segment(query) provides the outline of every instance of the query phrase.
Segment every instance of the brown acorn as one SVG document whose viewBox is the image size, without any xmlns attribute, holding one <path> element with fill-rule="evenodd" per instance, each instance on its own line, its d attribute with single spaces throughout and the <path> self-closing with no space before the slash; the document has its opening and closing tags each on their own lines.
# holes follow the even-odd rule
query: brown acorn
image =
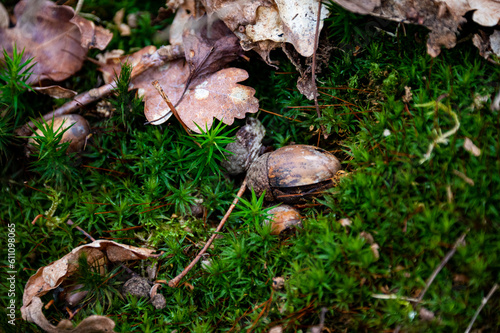
<svg viewBox="0 0 500 333">
<path fill-rule="evenodd" d="M 248 188 L 253 188 L 258 197 L 265 191 L 265 199 L 268 201 L 279 201 L 287 203 L 294 203 L 302 201 L 306 198 L 316 195 L 321 191 L 335 185 L 333 180 L 335 175 L 341 168 L 339 160 L 332 154 L 320 148 L 307 145 L 293 145 L 283 147 L 273 152 L 264 154 L 254 161 L 248 170 L 247 174 Z"/>
<path fill-rule="evenodd" d="M 47 124 L 53 126 L 53 131 L 61 131 L 71 126 L 63 135 L 60 143 L 71 142 L 67 150 L 68 153 L 82 151 L 86 141 L 90 133 L 90 127 L 86 119 L 79 115 L 71 114 L 69 115 L 58 116 L 46 122 Z M 36 136 L 43 136 L 42 130 L 38 129 L 36 131 L 28 141 L 27 150 L 28 155 L 34 152 L 34 146 L 36 143 L 33 137 Z M 53 125 L 50 124 L 53 122 Z"/>
<path fill-rule="evenodd" d="M 270 222 L 272 227 L 271 235 L 278 235 L 289 230 L 292 230 L 297 227 L 302 227 L 301 218 L 300 212 L 295 208 L 291 206 L 287 205 L 280 205 L 269 210 L 268 212 L 271 216 Z"/>
</svg>

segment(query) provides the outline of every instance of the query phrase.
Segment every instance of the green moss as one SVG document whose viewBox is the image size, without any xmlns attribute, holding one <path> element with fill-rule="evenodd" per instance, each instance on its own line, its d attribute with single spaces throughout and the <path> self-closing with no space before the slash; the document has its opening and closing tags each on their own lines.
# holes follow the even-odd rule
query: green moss
<svg viewBox="0 0 500 333">
<path fill-rule="evenodd" d="M 162 288 L 168 304 L 164 310 L 154 310 L 151 304 L 139 299 L 102 299 L 94 309 L 84 307 L 76 317 L 78 321 L 93 313 L 110 314 L 117 324 L 116 332 L 147 331 L 266 331 L 278 324 L 296 332 L 318 323 L 322 307 L 327 309 L 325 324 L 330 330 L 380 331 L 398 328 L 408 331 L 451 332 L 466 328 L 482 300 L 500 276 L 498 231 L 500 226 L 500 127 L 498 111 L 490 110 L 490 102 L 499 89 L 500 69 L 482 59 L 476 50 L 465 42 L 433 59 L 426 54 L 426 29 L 406 26 L 406 35 L 392 22 L 380 26 L 399 37 L 368 29 L 364 18 L 335 9 L 328 33 L 336 46 L 327 68 L 318 78 L 322 119 L 317 119 L 314 104 L 295 90 L 297 74 L 280 74 L 257 60 L 242 65 L 252 74 L 247 84 L 256 88 L 261 108 L 301 121 L 297 122 L 264 113 L 257 114 L 267 128 L 266 144 L 278 147 L 292 142 L 316 144 L 337 154 L 349 174 L 338 186 L 313 202 L 320 205 L 302 209 L 305 227 L 286 239 L 271 236 L 269 228 L 259 226 L 266 217 L 259 214 L 262 204 L 248 192 L 226 225 L 223 235 L 209 251 L 209 266 L 197 264 L 178 289 Z M 145 126 L 141 113 L 117 114 L 112 120 L 90 119 L 95 133 L 80 161 L 72 166 L 72 180 L 61 181 L 26 169 L 27 162 L 12 145 L 2 168 L 1 223 L 16 222 L 17 280 L 18 306 L 25 281 L 38 268 L 60 258 L 87 239 L 63 222 L 51 230 L 42 217 L 33 225 L 29 222 L 50 208 L 51 200 L 44 188 L 45 183 L 60 192 L 56 216 L 69 218 L 96 238 L 110 238 L 136 246 L 153 245 L 167 252 L 160 260 L 159 279 L 170 279 L 182 271 L 206 241 L 237 192 L 238 182 L 225 179 L 217 164 L 231 134 L 219 128 L 200 137 L 190 138 L 175 121 L 163 127 Z M 465 241 L 433 281 L 421 304 L 414 307 L 407 299 L 416 297 L 461 234 L 466 233 Z M 473 327 L 497 329 L 500 303 L 494 295 L 483 309 Z M 438 143 L 426 161 L 420 162 L 439 133 L 454 128 L 453 111 L 461 125 L 446 143 Z M 113 99 L 118 109 L 129 110 L 139 102 L 125 92 Z M 205 217 L 190 216 L 190 206 L 201 199 L 206 211 Z M 482 150 L 478 157 L 463 148 L 466 137 Z M 421 307 L 433 312 L 437 319 L 429 323 L 417 315 Z M 272 290 L 272 277 L 284 276 L 285 290 Z M 285 58 L 276 55 L 281 62 L 280 72 L 295 72 Z M 89 66 L 78 80 L 94 76 Z M 37 329 L 33 324 L 18 323 L 28 331 Z M 321 124 L 327 130 L 327 140 L 318 132 Z M 375 294 L 396 295 L 391 299 L 375 298 Z M 434 105 L 439 101 L 443 107 L 418 107 L 422 104 Z M 350 226 L 341 226 L 340 219 L 350 219 Z M 411 88 L 412 100 L 405 96 L 406 87 Z M 478 103 L 478 96 L 486 96 L 486 102 Z M 379 249 L 369 242 L 369 233 Z M 33 105 L 48 103 L 36 100 Z"/>
</svg>

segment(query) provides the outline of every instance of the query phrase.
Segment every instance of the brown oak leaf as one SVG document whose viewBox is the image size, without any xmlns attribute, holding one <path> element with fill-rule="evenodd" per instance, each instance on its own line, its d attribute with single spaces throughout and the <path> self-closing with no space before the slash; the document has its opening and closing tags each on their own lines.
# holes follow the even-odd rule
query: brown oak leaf
<svg viewBox="0 0 500 333">
<path fill-rule="evenodd" d="M 236 83 L 248 78 L 248 74 L 244 69 L 230 68 L 221 69 L 227 66 L 229 62 L 235 60 L 241 52 L 237 37 L 219 20 L 213 21 L 206 16 L 197 19 L 191 18 L 186 25 L 183 37 L 184 50 L 186 61 L 182 60 L 171 61 L 160 66 L 156 66 L 134 75 L 135 69 L 144 66 L 145 59 L 157 50 L 153 47 L 147 47 L 129 56 L 114 58 L 107 58 L 106 63 L 100 67 L 106 83 L 112 82 L 116 74 L 120 72 L 120 66 L 126 62 L 134 66 L 130 88 L 139 90 L 139 95 L 144 96 L 146 117 L 151 124 L 158 125 L 167 121 L 173 113 L 151 83 L 157 80 L 177 110 L 177 116 L 184 126 L 195 132 L 200 133 L 198 126 L 203 130 L 211 127 L 214 117 L 229 125 L 233 123 L 235 118 L 244 118 L 246 113 L 253 113 L 258 111 L 258 101 L 254 96 L 256 90 Z"/>
<path fill-rule="evenodd" d="M 361 14 L 368 14 L 386 19 L 395 21 L 421 25 L 426 27 L 431 31 L 427 43 L 427 53 L 433 57 L 439 56 L 442 47 L 451 48 L 456 45 L 456 36 L 459 32 L 460 26 L 467 21 L 464 17 L 466 13 L 473 12 L 472 16 L 472 20 L 481 25 L 488 27 L 493 27 L 500 23 L 500 1 L 496 0 L 423 0 L 419 1 L 407 0 L 390 0 L 386 1 L 374 0 L 332 0 L 336 3 L 351 11 Z M 482 52 L 483 44 L 476 35 L 474 43 Z"/>
<path fill-rule="evenodd" d="M 11 55 L 15 45 L 19 51 L 24 49 L 24 59 L 34 57 L 35 65 L 32 69 L 33 73 L 28 82 L 35 83 L 45 80 L 60 81 L 68 78 L 81 68 L 89 47 L 104 48 L 113 35 L 105 29 L 97 27 L 91 22 L 75 15 L 74 10 L 68 6 L 59 6 L 50 1 L 34 2 L 28 5 L 27 1 L 20 1 L 14 9 L 17 24 L 12 28 L 0 29 L 0 46 Z"/>
<path fill-rule="evenodd" d="M 258 111 L 258 100 L 254 97 L 255 89 L 236 83 L 248 79 L 248 74 L 245 70 L 236 68 L 226 68 L 212 74 L 194 79 L 183 95 L 185 85 L 190 74 L 189 67 L 181 59 L 155 70 L 148 70 L 133 81 L 134 88 L 138 88 L 140 93 L 144 93 L 145 105 L 145 115 L 149 122 L 156 125 L 163 123 L 172 115 L 170 109 L 151 83 L 157 79 L 169 98 L 176 107 L 180 120 L 190 129 L 195 132 L 201 133 L 196 124 L 203 130 L 211 128 L 214 117 L 229 125 L 233 123 L 235 118 L 244 118 L 246 113 L 254 113 Z"/>
<path fill-rule="evenodd" d="M 222 0 L 202 0 L 208 13 L 217 15 L 240 40 L 242 48 L 247 51 L 253 49 L 269 64 L 273 63 L 269 57 L 270 51 L 278 47 L 283 43 L 291 43 L 302 56 L 308 57 L 313 54 L 316 34 L 316 23 L 319 4 L 317 0 L 288 1 L 284 0 L 254 0 L 244 1 Z M 328 10 L 326 5 L 322 5 L 321 14 L 320 31 L 323 25 L 322 20 L 328 16 Z"/>
</svg>

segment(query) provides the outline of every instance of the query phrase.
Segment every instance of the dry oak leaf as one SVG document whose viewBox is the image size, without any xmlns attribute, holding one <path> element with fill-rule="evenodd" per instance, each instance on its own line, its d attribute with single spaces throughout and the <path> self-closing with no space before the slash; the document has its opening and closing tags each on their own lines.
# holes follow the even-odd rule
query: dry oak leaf
<svg viewBox="0 0 500 333">
<path fill-rule="evenodd" d="M 221 0 L 202 0 L 209 14 L 215 13 L 237 35 L 244 50 L 252 49 L 259 53 L 266 62 L 270 64 L 269 53 L 272 49 L 276 48 L 285 42 L 291 43 L 302 56 L 307 57 L 313 55 L 316 33 L 317 13 L 319 6 L 318 0 L 295 0 L 291 1 L 283 0 L 259 0 L 243 1 Z M 320 32 L 323 25 L 322 20 L 328 16 L 328 10 L 326 5 L 322 5 L 320 23 Z"/>
<path fill-rule="evenodd" d="M 43 303 L 39 297 L 34 297 L 31 304 L 22 315 L 27 320 L 36 324 L 47 332 L 52 333 L 97 333 L 99 332 L 114 333 L 115 322 L 109 318 L 104 316 L 94 315 L 88 317 L 81 321 L 77 327 L 73 328 L 72 322 L 66 319 L 61 321 L 57 327 L 54 326 L 47 320 L 42 311 Z"/>
<path fill-rule="evenodd" d="M 79 246 L 63 257 L 48 265 L 39 269 L 35 274 L 30 277 L 26 284 L 23 296 L 23 304 L 21 308 L 21 312 L 23 319 L 28 320 L 33 312 L 39 306 L 34 301 L 48 292 L 58 287 L 65 279 L 69 277 L 78 270 L 78 260 L 82 254 L 86 254 L 87 260 L 92 267 L 92 263 L 102 262 L 103 258 L 115 263 L 130 260 L 145 259 L 159 255 L 152 253 L 156 250 L 135 247 L 105 240 L 98 240 L 88 244 Z"/>
<path fill-rule="evenodd" d="M 6 50 L 11 55 L 15 44 L 19 51 L 24 50 L 24 59 L 35 57 L 36 65 L 32 68 L 33 73 L 28 82 L 35 83 L 45 80 L 60 81 L 68 78 L 81 68 L 89 47 L 104 48 L 113 36 L 110 32 L 102 28 L 98 28 L 91 22 L 75 15 L 74 10 L 68 6 L 59 6 L 49 1 L 28 4 L 27 1 L 21 1 L 13 8 L 17 23 L 13 28 L 6 28 L 0 29 L 0 47 Z"/>
<path fill-rule="evenodd" d="M 236 84 L 248 78 L 248 74 L 245 70 L 236 68 L 226 68 L 212 74 L 194 79 L 183 96 L 185 85 L 190 74 L 189 66 L 181 60 L 167 64 L 158 70 L 149 70 L 133 81 L 134 87 L 144 93 L 145 103 L 145 114 L 148 121 L 155 125 L 163 124 L 172 114 L 166 103 L 150 83 L 157 79 L 169 98 L 176 107 L 179 118 L 187 127 L 197 133 L 201 133 L 196 124 L 204 130 L 211 128 L 214 117 L 229 125 L 233 123 L 235 118 L 243 119 L 246 113 L 254 113 L 258 111 L 258 100 L 254 96 L 255 92 L 253 88 Z"/>
<path fill-rule="evenodd" d="M 151 83 L 157 79 L 171 101 L 175 105 L 181 122 L 194 132 L 200 133 L 196 123 L 204 130 L 211 127 L 214 117 L 229 125 L 233 123 L 235 118 L 243 119 L 246 113 L 254 113 L 258 111 L 258 100 L 254 97 L 255 89 L 236 83 L 248 79 L 248 74 L 244 69 L 230 68 L 222 69 L 215 73 L 193 78 L 187 90 L 185 88 L 191 73 L 190 67 L 183 59 L 169 62 L 162 66 L 152 68 L 132 78 L 130 88 L 138 90 L 139 95 L 144 97 L 145 103 L 145 116 L 152 125 L 159 125 L 165 122 L 171 117 L 172 113 L 166 103 L 158 93 Z M 116 73 L 120 72 L 121 64 L 127 62 L 133 66 L 140 66 L 142 57 L 155 53 L 155 46 L 149 46 L 129 56 L 117 58 L 108 58 L 107 63 L 99 68 L 102 72 L 106 83 L 112 82 Z"/>
<path fill-rule="evenodd" d="M 185 25 L 183 35 L 183 43 L 186 61 L 189 65 L 192 79 L 213 73 L 227 66 L 231 62 L 237 59 L 243 52 L 238 39 L 227 27 L 223 21 L 205 15 L 197 19 L 191 17 Z"/>
<path fill-rule="evenodd" d="M 427 43 L 427 51 L 433 58 L 439 55 L 442 47 L 451 48 L 456 45 L 456 36 L 459 32 L 460 25 L 466 22 L 464 15 L 468 12 L 473 12 L 472 19 L 477 23 L 484 26 L 491 27 L 497 25 L 500 21 L 500 1 L 496 0 L 423 0 L 419 1 L 409 0 L 389 0 L 385 1 L 377 0 L 332 0 L 336 3 L 351 11 L 361 14 L 368 14 L 386 19 L 395 21 L 421 25 L 425 26 L 431 30 Z M 476 40 L 476 47 L 478 43 Z"/>
</svg>

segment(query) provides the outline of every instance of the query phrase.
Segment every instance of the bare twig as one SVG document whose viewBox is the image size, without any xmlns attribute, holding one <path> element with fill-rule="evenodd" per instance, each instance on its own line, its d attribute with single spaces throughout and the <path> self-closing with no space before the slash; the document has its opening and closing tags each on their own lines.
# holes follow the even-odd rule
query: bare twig
<svg viewBox="0 0 500 333">
<path fill-rule="evenodd" d="M 318 0 L 318 9 L 316 27 L 315 35 L 315 39 L 312 63 L 312 69 L 311 78 L 312 84 L 314 88 L 314 101 L 318 119 L 321 118 L 321 114 L 318 102 L 318 94 L 316 82 L 316 55 L 318 46 L 319 36 L 319 29 L 321 17 L 321 10 L 322 4 L 321 0 Z M 326 134 L 324 126 L 321 123 L 320 128 L 323 134 L 325 139 L 329 136 Z"/>
<path fill-rule="evenodd" d="M 171 287 L 176 287 L 180 281 L 196 264 L 201 258 L 206 251 L 210 246 L 216 237 L 218 232 L 220 232 L 231 213 L 234 208 L 245 191 L 247 182 L 246 178 L 245 178 L 236 196 L 231 205 L 228 209 L 226 213 L 220 222 L 215 232 L 206 243 L 205 245 L 192 262 L 178 275 L 169 281 L 168 284 Z"/>
<path fill-rule="evenodd" d="M 42 118 L 48 121 L 54 117 L 71 113 L 82 107 L 98 100 L 110 94 L 116 89 L 116 82 L 111 82 L 98 88 L 92 89 L 77 96 L 71 101 L 63 105 L 57 109 L 46 114 Z M 173 46 L 168 46 L 163 46 L 152 54 L 143 56 L 140 63 L 132 69 L 131 80 L 151 68 L 160 66 L 170 61 L 185 57 L 183 47 L 179 45 Z M 34 123 L 30 121 L 15 131 L 18 136 L 27 136 L 31 134 Z M 41 117 L 36 120 L 41 120 Z"/>
<path fill-rule="evenodd" d="M 88 238 L 93 241 L 97 241 L 93 237 L 84 230 L 78 226 L 74 224 L 74 223 L 70 218 L 67 222 L 68 225 L 72 226 L 78 230 L 84 235 Z"/>
<path fill-rule="evenodd" d="M 481 303 L 473 317 L 469 325 L 465 331 L 465 333 L 469 333 L 472 328 L 473 325 L 479 314 L 485 305 L 487 303 L 494 293 L 498 288 L 498 284 L 495 283 L 485 298 L 484 297 Z"/>
<path fill-rule="evenodd" d="M 458 247 L 462 245 L 464 245 L 464 240 L 468 232 L 467 230 L 465 233 L 464 233 L 457 239 L 452 248 L 445 256 L 438 267 L 436 268 L 428 279 L 426 283 L 426 285 L 423 291 L 422 291 L 417 299 L 417 303 L 421 302 L 428 289 L 438 274 L 455 253 Z"/>
<path fill-rule="evenodd" d="M 152 82 L 152 84 L 166 103 L 170 109 L 172 113 L 177 119 L 181 124 L 186 132 L 189 133 L 189 130 L 185 124 L 180 117 L 175 107 L 170 100 L 162 88 L 158 81 L 159 80 L 156 80 Z M 148 122 L 150 123 L 154 122 L 153 120 L 152 122 Z"/>
</svg>

